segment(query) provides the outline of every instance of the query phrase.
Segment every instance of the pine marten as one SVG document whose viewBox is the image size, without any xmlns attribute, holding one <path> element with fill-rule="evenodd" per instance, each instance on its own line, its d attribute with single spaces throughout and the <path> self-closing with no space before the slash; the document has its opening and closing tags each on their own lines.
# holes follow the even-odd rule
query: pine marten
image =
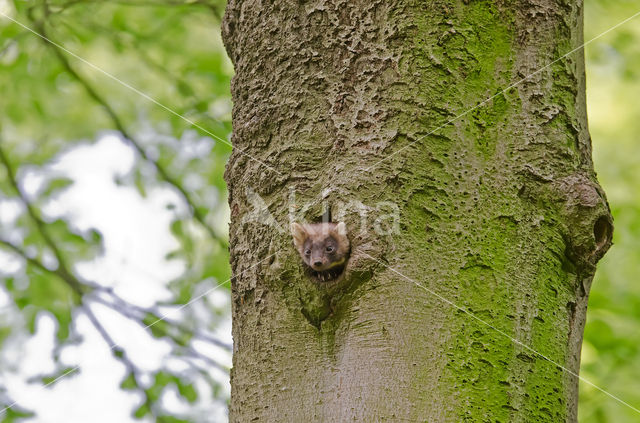
<svg viewBox="0 0 640 423">
<path fill-rule="evenodd" d="M 317 280 L 325 282 L 338 278 L 343 271 L 350 251 L 350 244 L 347 234 L 347 229 L 344 222 L 338 223 L 328 223 L 306 224 L 292 223 L 291 228 L 294 244 L 307 268 L 309 274 Z"/>
</svg>

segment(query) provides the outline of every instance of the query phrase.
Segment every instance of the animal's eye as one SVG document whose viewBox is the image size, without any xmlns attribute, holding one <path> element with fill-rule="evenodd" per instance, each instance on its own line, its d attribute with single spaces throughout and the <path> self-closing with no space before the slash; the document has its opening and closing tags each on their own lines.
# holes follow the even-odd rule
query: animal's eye
<svg viewBox="0 0 640 423">
<path fill-rule="evenodd" d="M 334 251 L 334 247 L 332 246 L 327 246 L 326 248 L 326 252 L 331 253 Z"/>
<path fill-rule="evenodd" d="M 305 250 L 304 254 L 307 256 L 311 255 L 311 251 L 312 250 L 308 249 L 306 250 Z"/>
</svg>

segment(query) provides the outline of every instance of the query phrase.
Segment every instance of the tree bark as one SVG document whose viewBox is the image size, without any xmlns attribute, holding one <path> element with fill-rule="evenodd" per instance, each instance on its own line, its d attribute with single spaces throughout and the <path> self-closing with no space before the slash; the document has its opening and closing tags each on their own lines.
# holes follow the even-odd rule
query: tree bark
<svg viewBox="0 0 640 423">
<path fill-rule="evenodd" d="M 229 0 L 223 26 L 223 37 L 237 74 L 232 81 L 234 148 L 225 176 L 229 186 L 234 348 L 230 421 L 300 422 L 385 421 L 455 422 L 463 421 L 540 422 L 576 421 L 579 359 L 589 289 L 597 261 L 611 245 L 612 218 L 593 169 L 586 113 L 583 50 L 556 60 L 582 44 L 582 0 L 521 0 L 517 1 L 443 0 L 422 1 L 342 0 Z M 352 249 L 345 275 L 333 283 L 318 283 L 308 278 L 286 228 L 291 216 L 316 222 L 326 206 L 347 222 Z M 381 214 L 380 202 L 398 206 L 399 230 L 381 232 L 370 222 Z M 367 224 L 363 225 L 357 212 L 368 214 Z"/>
</svg>

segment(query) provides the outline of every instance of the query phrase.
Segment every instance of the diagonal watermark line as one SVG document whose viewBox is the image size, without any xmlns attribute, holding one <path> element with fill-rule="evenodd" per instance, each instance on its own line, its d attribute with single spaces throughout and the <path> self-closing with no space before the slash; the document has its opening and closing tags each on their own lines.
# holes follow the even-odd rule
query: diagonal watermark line
<svg viewBox="0 0 640 423">
<path fill-rule="evenodd" d="M 0 9 L 0 15 L 6 18 L 30 32 L 39 37 L 82 62 L 144 98 L 183 120 L 192 126 L 204 132 L 213 138 L 233 148 L 240 153 L 261 164 L 279 175 L 284 175 L 271 166 L 252 156 L 242 149 L 235 147 L 229 142 L 207 130 L 195 122 L 156 100 L 152 97 L 136 88 L 96 65 L 74 53 L 58 43 L 41 34 L 24 24 L 9 16 Z"/>
<path fill-rule="evenodd" d="M 548 357 L 525 344 L 503 331 L 497 328 L 490 323 L 479 317 L 465 308 L 456 304 L 434 291 L 383 262 L 364 252 L 359 252 L 382 265 L 406 280 L 415 284 L 415 285 L 449 305 L 466 314 L 477 321 L 490 328 L 512 341 L 514 343 L 537 355 L 558 367 L 567 373 L 577 378 L 581 381 L 589 385 L 636 412 L 640 415 L 640 410 L 595 384 L 569 369 L 565 367 Z"/>
<path fill-rule="evenodd" d="M 235 278 L 237 278 L 278 253 L 276 252 L 264 258 L 238 274 L 220 283 L 214 287 L 209 289 L 177 308 L 170 311 L 143 328 L 143 330 L 147 329 L 162 321 L 171 314 L 179 311 L 187 307 L 215 290 Z M 52 385 L 61 379 L 72 373 L 76 372 L 81 367 L 78 365 L 68 370 L 53 380 L 41 386 L 40 388 L 44 389 Z M 16 404 L 19 401 L 15 401 L 0 410 L 0 415 L 1 415 Z M 109 352 L 120 345 L 115 343 L 109 347 Z"/>
<path fill-rule="evenodd" d="M 414 141 L 401 148 L 389 155 L 363 170 L 364 172 L 368 172 L 373 168 L 390 158 L 443 128 L 465 116 L 475 110 L 483 106 L 498 96 L 503 94 L 553 65 L 558 62 L 602 37 L 612 31 L 632 20 L 638 16 L 640 16 L 640 10 L 638 12 L 622 21 L 598 35 L 560 57 L 549 63 L 543 67 L 528 75 L 499 92 L 488 98 L 436 128 Z"/>
<path fill-rule="evenodd" d="M 498 96 L 503 94 L 551 66 L 609 33 L 640 15 L 639 11 L 598 35 L 541 68 L 519 80 L 501 91 L 486 99 L 431 131 L 366 168 L 362 171 L 368 172 L 376 166 L 443 128 L 465 116 L 475 110 L 483 106 Z M 232 144 L 207 130 L 188 118 L 182 115 L 134 87 L 62 46 L 20 22 L 0 11 L 1 15 L 35 35 L 43 39 L 115 81 L 176 116 L 225 144 L 233 147 Z M 277 174 L 282 175 L 282 173 L 258 159 L 252 156 L 242 149 L 236 148 L 238 152 L 263 165 Z"/>
</svg>

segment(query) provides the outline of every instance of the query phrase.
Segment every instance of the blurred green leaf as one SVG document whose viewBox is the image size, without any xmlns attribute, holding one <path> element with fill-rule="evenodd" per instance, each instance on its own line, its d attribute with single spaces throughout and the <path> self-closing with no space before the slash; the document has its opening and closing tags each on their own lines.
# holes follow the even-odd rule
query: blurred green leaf
<svg viewBox="0 0 640 423">
<path fill-rule="evenodd" d="M 197 392 L 192 383 L 183 383 L 180 379 L 176 379 L 176 381 L 180 395 L 184 398 L 190 403 L 197 402 L 198 396 Z"/>
<path fill-rule="evenodd" d="M 138 388 L 139 387 L 136 380 L 135 375 L 131 372 L 129 372 L 125 378 L 123 380 L 120 385 L 120 388 L 124 390 L 134 390 Z"/>
<path fill-rule="evenodd" d="M 640 407 L 640 364 L 637 359 L 640 355 L 640 286 L 637 282 L 640 260 L 640 146 L 637 135 L 640 131 L 640 104 L 637 100 L 637 94 L 640 90 L 640 27 L 636 18 L 586 46 L 587 72 L 587 95 L 594 164 L 601 184 L 607 194 L 614 220 L 614 244 L 599 264 L 591 290 L 584 339 L 581 376 L 637 408 Z M 581 422 L 597 423 L 638 421 L 638 414 L 585 383 L 580 383 L 579 417 Z M 585 4 L 585 39 L 592 39 L 639 11 L 637 2 L 625 0 L 588 0 Z"/>
<path fill-rule="evenodd" d="M 135 418 L 140 419 L 141 419 L 151 413 L 150 409 L 146 403 L 145 403 L 135 410 L 133 414 Z"/>
<path fill-rule="evenodd" d="M 2 420 L 0 422 L 5 423 L 11 423 L 24 422 L 24 419 L 31 418 L 36 415 L 32 412 L 20 409 L 20 408 L 13 405 L 12 408 L 7 409 L 2 416 Z M 6 407 L 1 404 L 0 403 L 0 409 Z"/>
<path fill-rule="evenodd" d="M 49 375 L 43 376 L 40 379 L 43 384 L 46 385 L 50 384 L 54 382 L 58 379 L 62 377 L 69 377 L 73 374 L 78 372 L 78 369 L 74 367 L 68 367 L 57 370 L 55 373 Z"/>
<path fill-rule="evenodd" d="M 47 181 L 47 185 L 40 195 L 43 197 L 48 198 L 55 194 L 59 193 L 67 188 L 73 184 L 73 180 L 63 177 L 61 178 L 57 178 L 51 179 Z"/>
</svg>

